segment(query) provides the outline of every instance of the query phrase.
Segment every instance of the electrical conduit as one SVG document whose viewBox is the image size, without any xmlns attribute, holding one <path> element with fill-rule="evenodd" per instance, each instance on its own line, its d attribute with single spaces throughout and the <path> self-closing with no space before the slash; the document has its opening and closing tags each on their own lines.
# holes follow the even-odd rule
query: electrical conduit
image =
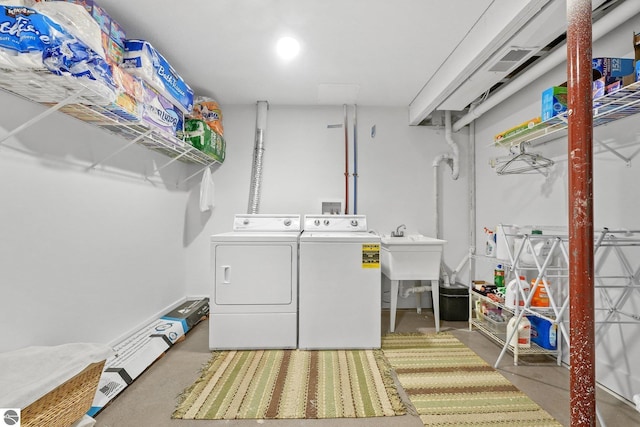
<svg viewBox="0 0 640 427">
<path fill-rule="evenodd" d="M 344 213 L 345 215 L 349 213 L 349 162 L 349 158 L 348 151 L 349 153 L 348 140 L 348 126 L 347 109 L 347 105 L 345 104 L 343 105 L 344 125 L 344 136 L 345 158 L 345 173 L 344 171 L 345 179 L 345 206 Z"/>
<path fill-rule="evenodd" d="M 357 105 L 354 104 L 353 127 L 353 191 L 353 214 L 357 214 L 357 200 L 358 178 L 358 156 L 357 133 Z"/>
</svg>

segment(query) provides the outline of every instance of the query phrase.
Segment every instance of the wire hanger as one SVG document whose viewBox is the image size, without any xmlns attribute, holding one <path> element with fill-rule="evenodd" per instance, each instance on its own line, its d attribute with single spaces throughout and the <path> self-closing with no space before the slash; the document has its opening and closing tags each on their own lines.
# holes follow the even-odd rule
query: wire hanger
<svg viewBox="0 0 640 427">
<path fill-rule="evenodd" d="M 525 149 L 525 141 L 510 149 L 511 154 L 507 157 L 492 159 L 490 163 L 492 167 L 496 168 L 497 175 L 520 174 L 535 172 L 542 173 L 545 177 L 548 176 L 550 167 L 554 165 L 554 161 L 536 153 L 528 153 Z"/>
</svg>

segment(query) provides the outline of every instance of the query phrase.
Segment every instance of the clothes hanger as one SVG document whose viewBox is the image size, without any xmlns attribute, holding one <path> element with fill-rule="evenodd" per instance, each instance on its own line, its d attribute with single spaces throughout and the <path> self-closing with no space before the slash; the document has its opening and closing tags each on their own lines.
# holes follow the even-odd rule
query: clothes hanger
<svg viewBox="0 0 640 427">
<path fill-rule="evenodd" d="M 518 146 L 510 147 L 511 155 L 503 158 L 497 158 L 492 161 L 492 166 L 496 168 L 497 175 L 522 174 L 534 172 L 538 172 L 548 177 L 550 167 L 554 165 L 554 161 L 543 156 L 537 153 L 530 153 L 526 152 L 525 147 L 526 142 L 521 142 Z M 519 151 L 514 152 L 515 148 Z"/>
</svg>

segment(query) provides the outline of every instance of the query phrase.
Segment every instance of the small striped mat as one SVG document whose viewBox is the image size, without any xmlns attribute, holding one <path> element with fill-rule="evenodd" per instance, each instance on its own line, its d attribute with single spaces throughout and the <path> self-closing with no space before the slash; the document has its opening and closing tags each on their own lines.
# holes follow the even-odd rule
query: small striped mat
<svg viewBox="0 0 640 427">
<path fill-rule="evenodd" d="M 392 379 L 389 366 L 380 350 L 305 351 L 301 350 L 265 350 L 261 351 L 228 351 L 214 353 L 209 365 L 204 369 L 201 378 L 183 394 L 182 400 L 172 418 L 190 419 L 294 419 L 374 417 L 400 415 L 406 412 Z"/>
<path fill-rule="evenodd" d="M 558 422 L 454 336 L 446 333 L 433 335 L 413 334 L 393 334 L 382 337 L 382 346 L 384 354 L 395 371 L 399 381 L 418 413 L 425 426 L 557 426 L 562 426 Z"/>
</svg>

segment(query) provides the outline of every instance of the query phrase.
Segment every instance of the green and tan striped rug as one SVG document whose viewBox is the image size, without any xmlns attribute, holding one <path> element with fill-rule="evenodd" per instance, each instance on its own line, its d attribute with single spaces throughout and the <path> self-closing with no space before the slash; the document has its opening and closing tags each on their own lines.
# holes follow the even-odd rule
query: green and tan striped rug
<svg viewBox="0 0 640 427">
<path fill-rule="evenodd" d="M 382 346 L 384 354 L 394 369 L 403 388 L 419 414 L 424 426 L 562 426 L 558 422 L 454 336 L 446 333 L 434 335 L 412 334 L 410 335 L 394 334 L 383 337 Z"/>
<path fill-rule="evenodd" d="M 390 368 L 381 351 L 359 350 L 320 351 L 284 350 L 265 350 L 261 351 L 228 351 L 214 353 L 211 362 L 203 371 L 201 378 L 183 394 L 182 400 L 172 418 L 191 419 L 233 419 L 342 418 L 392 416 L 407 413 L 400 399 L 390 373 Z"/>
</svg>

